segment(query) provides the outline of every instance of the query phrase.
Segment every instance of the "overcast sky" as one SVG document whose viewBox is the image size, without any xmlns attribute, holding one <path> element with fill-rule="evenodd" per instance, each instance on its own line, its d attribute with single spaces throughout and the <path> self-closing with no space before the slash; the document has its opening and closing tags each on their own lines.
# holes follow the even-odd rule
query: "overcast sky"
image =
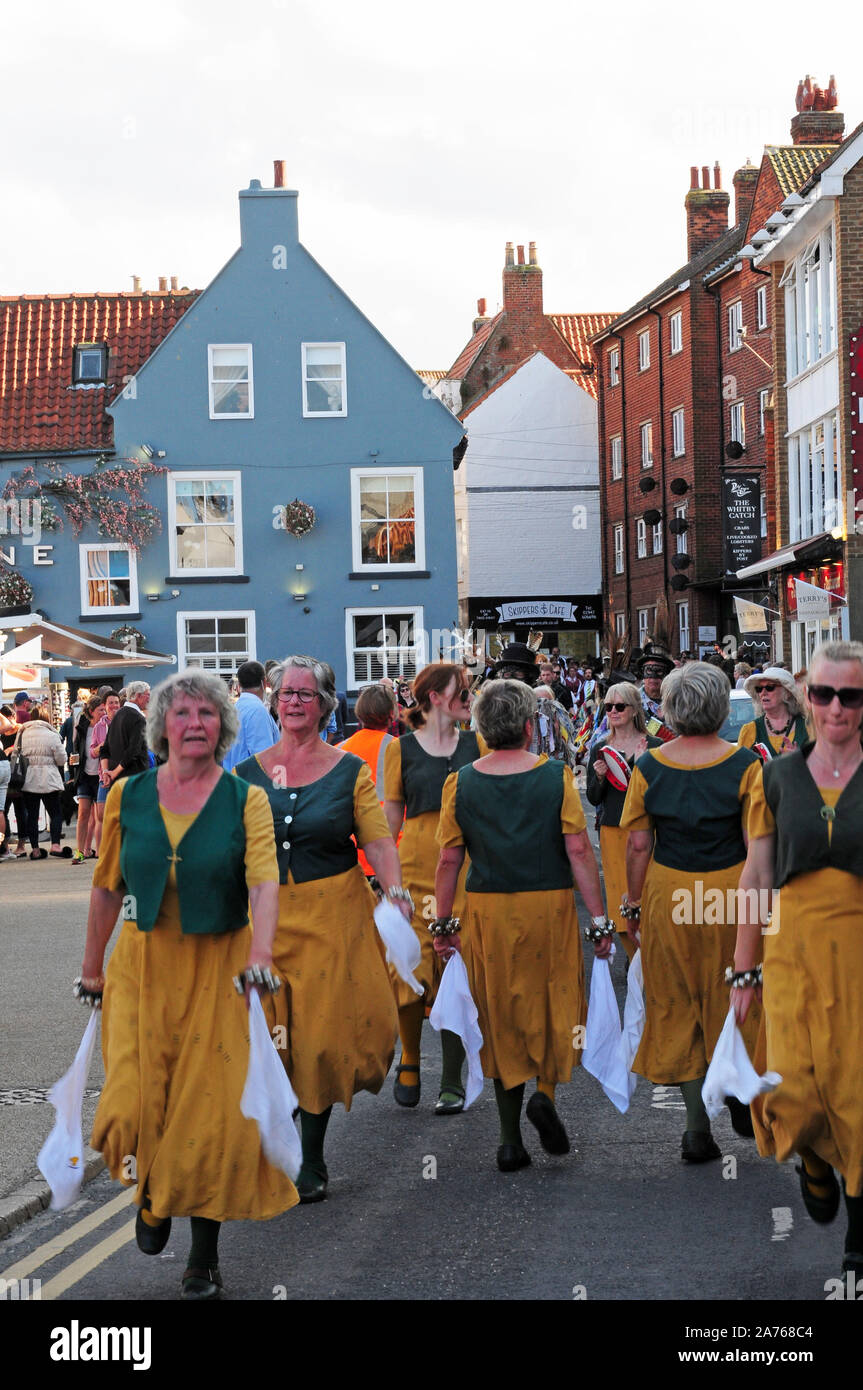
<svg viewBox="0 0 863 1390">
<path fill-rule="evenodd" d="M 193 287 L 204 287 L 239 244 L 237 191 L 255 177 L 272 186 L 274 158 L 286 159 L 287 185 L 299 189 L 300 240 L 415 368 L 448 368 L 467 339 L 479 295 L 498 308 L 505 241 L 538 243 L 548 312 L 621 311 L 685 261 L 684 201 L 691 164 L 721 163 L 724 187 L 747 157 L 758 163 L 765 143 L 788 143 L 798 79 L 808 72 L 824 87 L 834 71 L 848 132 L 863 119 L 863 67 L 859 56 L 861 21 L 797 0 L 775 7 L 698 8 L 691 0 L 583 5 L 559 0 L 465 0 L 459 5 L 416 6 L 401 0 L 174 0 L 93 0 L 84 6 L 43 0 L 4 10 L 1 73 L 5 119 L 0 294 L 131 289 L 132 273 L 154 289 L 161 274 Z"/>
</svg>

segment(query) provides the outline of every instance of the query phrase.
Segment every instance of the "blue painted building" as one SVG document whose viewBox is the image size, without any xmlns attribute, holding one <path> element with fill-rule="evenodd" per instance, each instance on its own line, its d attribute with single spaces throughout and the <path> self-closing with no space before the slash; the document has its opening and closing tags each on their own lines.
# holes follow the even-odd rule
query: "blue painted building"
<svg viewBox="0 0 863 1390">
<path fill-rule="evenodd" d="M 297 192 L 263 187 L 255 180 L 240 195 L 241 246 L 209 286 L 190 305 L 109 406 L 116 458 L 146 460 L 167 470 L 147 484 L 147 497 L 162 512 L 162 532 L 137 553 L 88 529 L 75 538 L 69 527 L 49 536 L 52 564 L 35 572 L 33 605 L 61 622 L 103 634 L 127 623 L 145 635 L 146 648 L 176 654 L 177 666 L 199 665 L 228 677 L 243 660 L 307 652 L 331 661 L 339 687 L 350 692 L 382 675 L 409 675 L 439 652 L 436 633 L 448 631 L 458 619 L 452 453 L 462 440 L 463 428 L 298 241 Z M 314 527 L 302 537 L 291 533 L 297 499 L 315 511 Z"/>
</svg>

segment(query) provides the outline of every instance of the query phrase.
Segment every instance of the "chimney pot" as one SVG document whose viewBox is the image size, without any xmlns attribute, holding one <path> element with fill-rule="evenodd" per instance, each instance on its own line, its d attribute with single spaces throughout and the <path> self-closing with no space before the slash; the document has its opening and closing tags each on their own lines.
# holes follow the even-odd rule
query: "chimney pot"
<svg viewBox="0 0 863 1390">
<path fill-rule="evenodd" d="M 702 190 L 709 190 L 710 186 L 709 166 L 702 166 Z"/>
<path fill-rule="evenodd" d="M 172 276 L 170 280 L 170 287 L 172 292 L 178 292 L 178 276 Z"/>
<path fill-rule="evenodd" d="M 168 285 L 168 281 L 166 277 L 159 277 L 158 282 L 158 288 L 160 292 L 167 292 Z"/>
<path fill-rule="evenodd" d="M 486 298 L 479 298 L 477 301 L 477 312 L 479 317 L 486 317 Z"/>
<path fill-rule="evenodd" d="M 721 189 L 721 169 L 717 160 L 714 165 L 713 178 L 714 176 L 714 189 Z"/>
<path fill-rule="evenodd" d="M 141 280 L 139 276 L 133 274 L 132 278 L 133 282 L 133 293 L 138 294 L 141 290 Z"/>
<path fill-rule="evenodd" d="M 285 188 L 285 160 L 274 160 L 274 188 Z"/>
<path fill-rule="evenodd" d="M 537 265 L 537 248 L 535 240 L 529 243 L 529 265 Z"/>
<path fill-rule="evenodd" d="M 691 166 L 691 177 L 690 190 L 697 190 L 699 186 L 698 179 L 698 170 L 697 166 Z"/>
<path fill-rule="evenodd" d="M 507 242 L 505 249 L 505 265 L 510 266 L 514 265 L 514 257 L 513 242 Z"/>
<path fill-rule="evenodd" d="M 518 265 L 524 265 L 524 245 L 517 245 L 517 261 Z"/>
</svg>

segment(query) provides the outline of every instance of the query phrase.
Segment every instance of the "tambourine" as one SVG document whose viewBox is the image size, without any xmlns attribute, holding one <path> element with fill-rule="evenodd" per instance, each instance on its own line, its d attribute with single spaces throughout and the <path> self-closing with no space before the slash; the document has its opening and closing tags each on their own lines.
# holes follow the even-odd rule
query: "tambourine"
<svg viewBox="0 0 863 1390">
<path fill-rule="evenodd" d="M 608 770 L 608 781 L 613 788 L 625 792 L 631 777 L 631 772 L 625 757 L 617 750 L 611 747 L 603 747 L 602 754 Z"/>
</svg>

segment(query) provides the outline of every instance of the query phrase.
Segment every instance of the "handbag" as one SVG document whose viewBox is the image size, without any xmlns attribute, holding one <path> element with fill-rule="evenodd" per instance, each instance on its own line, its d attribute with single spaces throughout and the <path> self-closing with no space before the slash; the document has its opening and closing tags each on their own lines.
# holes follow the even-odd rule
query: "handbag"
<svg viewBox="0 0 863 1390">
<path fill-rule="evenodd" d="M 23 791 L 29 764 L 29 759 L 21 753 L 20 748 L 21 733 L 19 733 L 9 757 L 10 767 L 9 791 Z"/>
</svg>

